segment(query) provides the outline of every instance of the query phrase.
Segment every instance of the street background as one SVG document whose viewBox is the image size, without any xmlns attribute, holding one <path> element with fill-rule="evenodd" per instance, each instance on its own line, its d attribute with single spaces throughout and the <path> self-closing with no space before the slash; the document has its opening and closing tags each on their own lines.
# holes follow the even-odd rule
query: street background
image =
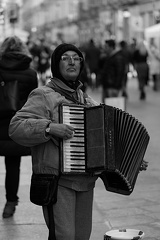
<svg viewBox="0 0 160 240">
<path fill-rule="evenodd" d="M 125 196 L 109 192 L 106 191 L 102 182 L 99 178 L 97 181 L 95 191 L 93 211 L 93 226 L 91 240 L 103 240 L 105 232 L 114 229 L 130 228 L 142 230 L 145 234 L 144 240 L 160 240 L 160 163 L 159 165 L 160 157 L 160 92 L 153 91 L 151 82 L 146 90 L 147 96 L 146 100 L 142 101 L 139 100 L 139 92 L 136 78 L 131 78 L 128 83 L 128 93 L 129 97 L 127 101 L 127 111 L 141 122 L 142 122 L 149 132 L 150 140 L 145 156 L 145 160 L 149 162 L 148 170 L 146 171 L 140 172 L 133 193 L 129 196 Z M 48 232 L 43 219 L 41 208 L 33 204 L 29 200 L 29 190 L 31 171 L 31 157 L 23 157 L 21 164 L 21 175 L 19 193 L 20 200 L 13 218 L 7 219 L 3 219 L 0 215 L 0 240 L 26 240 L 30 239 L 35 240 L 47 240 Z M 5 202 L 5 194 L 4 183 L 5 175 L 4 158 L 0 156 L 0 213 L 2 213 Z M 96 100 L 100 103 L 101 99 L 101 88 L 99 88 L 94 90 L 88 89 L 88 93 Z"/>
</svg>

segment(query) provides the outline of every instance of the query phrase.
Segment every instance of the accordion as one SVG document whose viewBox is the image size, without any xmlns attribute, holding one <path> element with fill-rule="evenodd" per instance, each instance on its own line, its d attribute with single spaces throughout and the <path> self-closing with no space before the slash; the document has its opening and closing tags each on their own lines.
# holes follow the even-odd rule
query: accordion
<svg viewBox="0 0 160 240">
<path fill-rule="evenodd" d="M 136 119 L 128 113 L 117 108 L 103 104 L 92 107 L 86 107 L 74 104 L 70 105 L 62 104 L 60 107 L 60 123 L 69 124 L 75 128 L 75 133 L 74 137 L 68 140 L 62 140 L 60 148 L 61 170 L 64 173 L 76 174 L 81 173 L 99 174 L 105 186 L 106 190 L 126 195 L 129 195 L 133 191 L 137 178 L 150 137 L 144 126 Z"/>
</svg>

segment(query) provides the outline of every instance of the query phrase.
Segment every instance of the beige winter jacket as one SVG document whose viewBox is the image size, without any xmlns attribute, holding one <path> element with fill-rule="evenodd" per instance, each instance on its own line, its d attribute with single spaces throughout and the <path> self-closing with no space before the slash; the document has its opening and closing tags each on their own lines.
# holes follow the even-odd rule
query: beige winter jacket
<svg viewBox="0 0 160 240">
<path fill-rule="evenodd" d="M 47 137 L 45 131 L 50 122 L 59 123 L 59 115 L 58 106 L 62 103 L 73 103 L 72 101 L 67 99 L 62 95 L 52 89 L 52 87 L 58 89 L 62 90 L 66 92 L 72 97 L 77 96 L 79 102 L 90 106 L 97 105 L 89 96 L 84 97 L 83 92 L 79 89 L 80 85 L 76 90 L 70 88 L 57 78 L 53 78 L 48 85 L 37 88 L 30 93 L 28 100 L 21 110 L 20 109 L 12 119 L 10 123 L 9 132 L 10 137 L 16 142 L 22 145 L 26 146 L 31 147 L 32 157 L 32 167 L 34 173 L 39 173 L 46 174 L 46 173 L 58 175 L 59 171 L 59 139 L 49 135 Z M 95 184 L 97 177 L 92 177 L 89 175 L 76 175 L 68 174 L 66 175 L 62 175 L 60 179 L 59 184 L 63 186 L 69 187 L 78 191 L 87 191 L 93 188 Z"/>
</svg>

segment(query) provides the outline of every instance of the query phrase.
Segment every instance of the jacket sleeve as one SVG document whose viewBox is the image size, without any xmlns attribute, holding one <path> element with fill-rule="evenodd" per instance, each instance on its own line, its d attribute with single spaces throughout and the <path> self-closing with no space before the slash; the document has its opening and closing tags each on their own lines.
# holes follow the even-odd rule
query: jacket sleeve
<svg viewBox="0 0 160 240">
<path fill-rule="evenodd" d="M 9 128 L 9 135 L 13 140 L 21 145 L 27 146 L 30 147 L 40 144 L 49 140 L 50 140 L 50 136 L 46 136 L 45 131 L 45 130 L 47 126 L 51 121 L 49 110 L 49 102 L 46 97 L 42 90 L 37 88 L 38 89 L 33 90 L 29 96 L 29 97 L 25 105 L 16 114 L 11 120 Z M 51 120 L 54 121 L 54 119 Z M 55 121 L 56 123 L 56 118 Z"/>
</svg>

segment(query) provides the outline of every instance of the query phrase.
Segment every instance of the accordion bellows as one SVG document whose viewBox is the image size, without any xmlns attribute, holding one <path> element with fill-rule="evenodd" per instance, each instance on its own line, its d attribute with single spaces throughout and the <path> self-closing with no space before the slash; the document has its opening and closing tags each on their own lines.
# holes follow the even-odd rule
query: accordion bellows
<svg viewBox="0 0 160 240">
<path fill-rule="evenodd" d="M 77 171 L 74 169 L 80 169 L 80 172 L 95 174 L 99 173 L 107 191 L 110 191 L 126 195 L 129 195 L 133 191 L 144 156 L 150 138 L 145 126 L 128 113 L 117 108 L 103 104 L 93 107 L 87 107 L 77 106 L 79 109 L 80 123 L 78 123 L 77 114 L 74 117 L 74 109 L 75 105 L 69 105 L 69 120 L 66 124 L 73 124 L 74 127 L 80 124 L 83 129 L 83 133 L 80 137 L 80 142 L 83 146 L 79 151 L 79 145 L 76 154 L 76 148 L 72 149 L 73 145 L 79 144 L 79 140 L 77 137 L 70 140 L 71 142 L 69 145 L 70 156 L 75 155 L 79 158 L 79 163 L 77 157 L 71 160 L 71 168 L 68 173 L 72 173 Z M 61 107 L 61 122 L 63 122 L 63 113 L 64 104 Z M 61 150 L 65 152 L 64 147 L 67 142 L 63 140 L 62 148 Z M 64 166 L 63 162 L 66 161 L 63 153 L 62 160 L 62 166 Z M 73 166 L 76 161 L 77 167 Z M 64 168 L 61 172 L 65 172 Z"/>
</svg>

